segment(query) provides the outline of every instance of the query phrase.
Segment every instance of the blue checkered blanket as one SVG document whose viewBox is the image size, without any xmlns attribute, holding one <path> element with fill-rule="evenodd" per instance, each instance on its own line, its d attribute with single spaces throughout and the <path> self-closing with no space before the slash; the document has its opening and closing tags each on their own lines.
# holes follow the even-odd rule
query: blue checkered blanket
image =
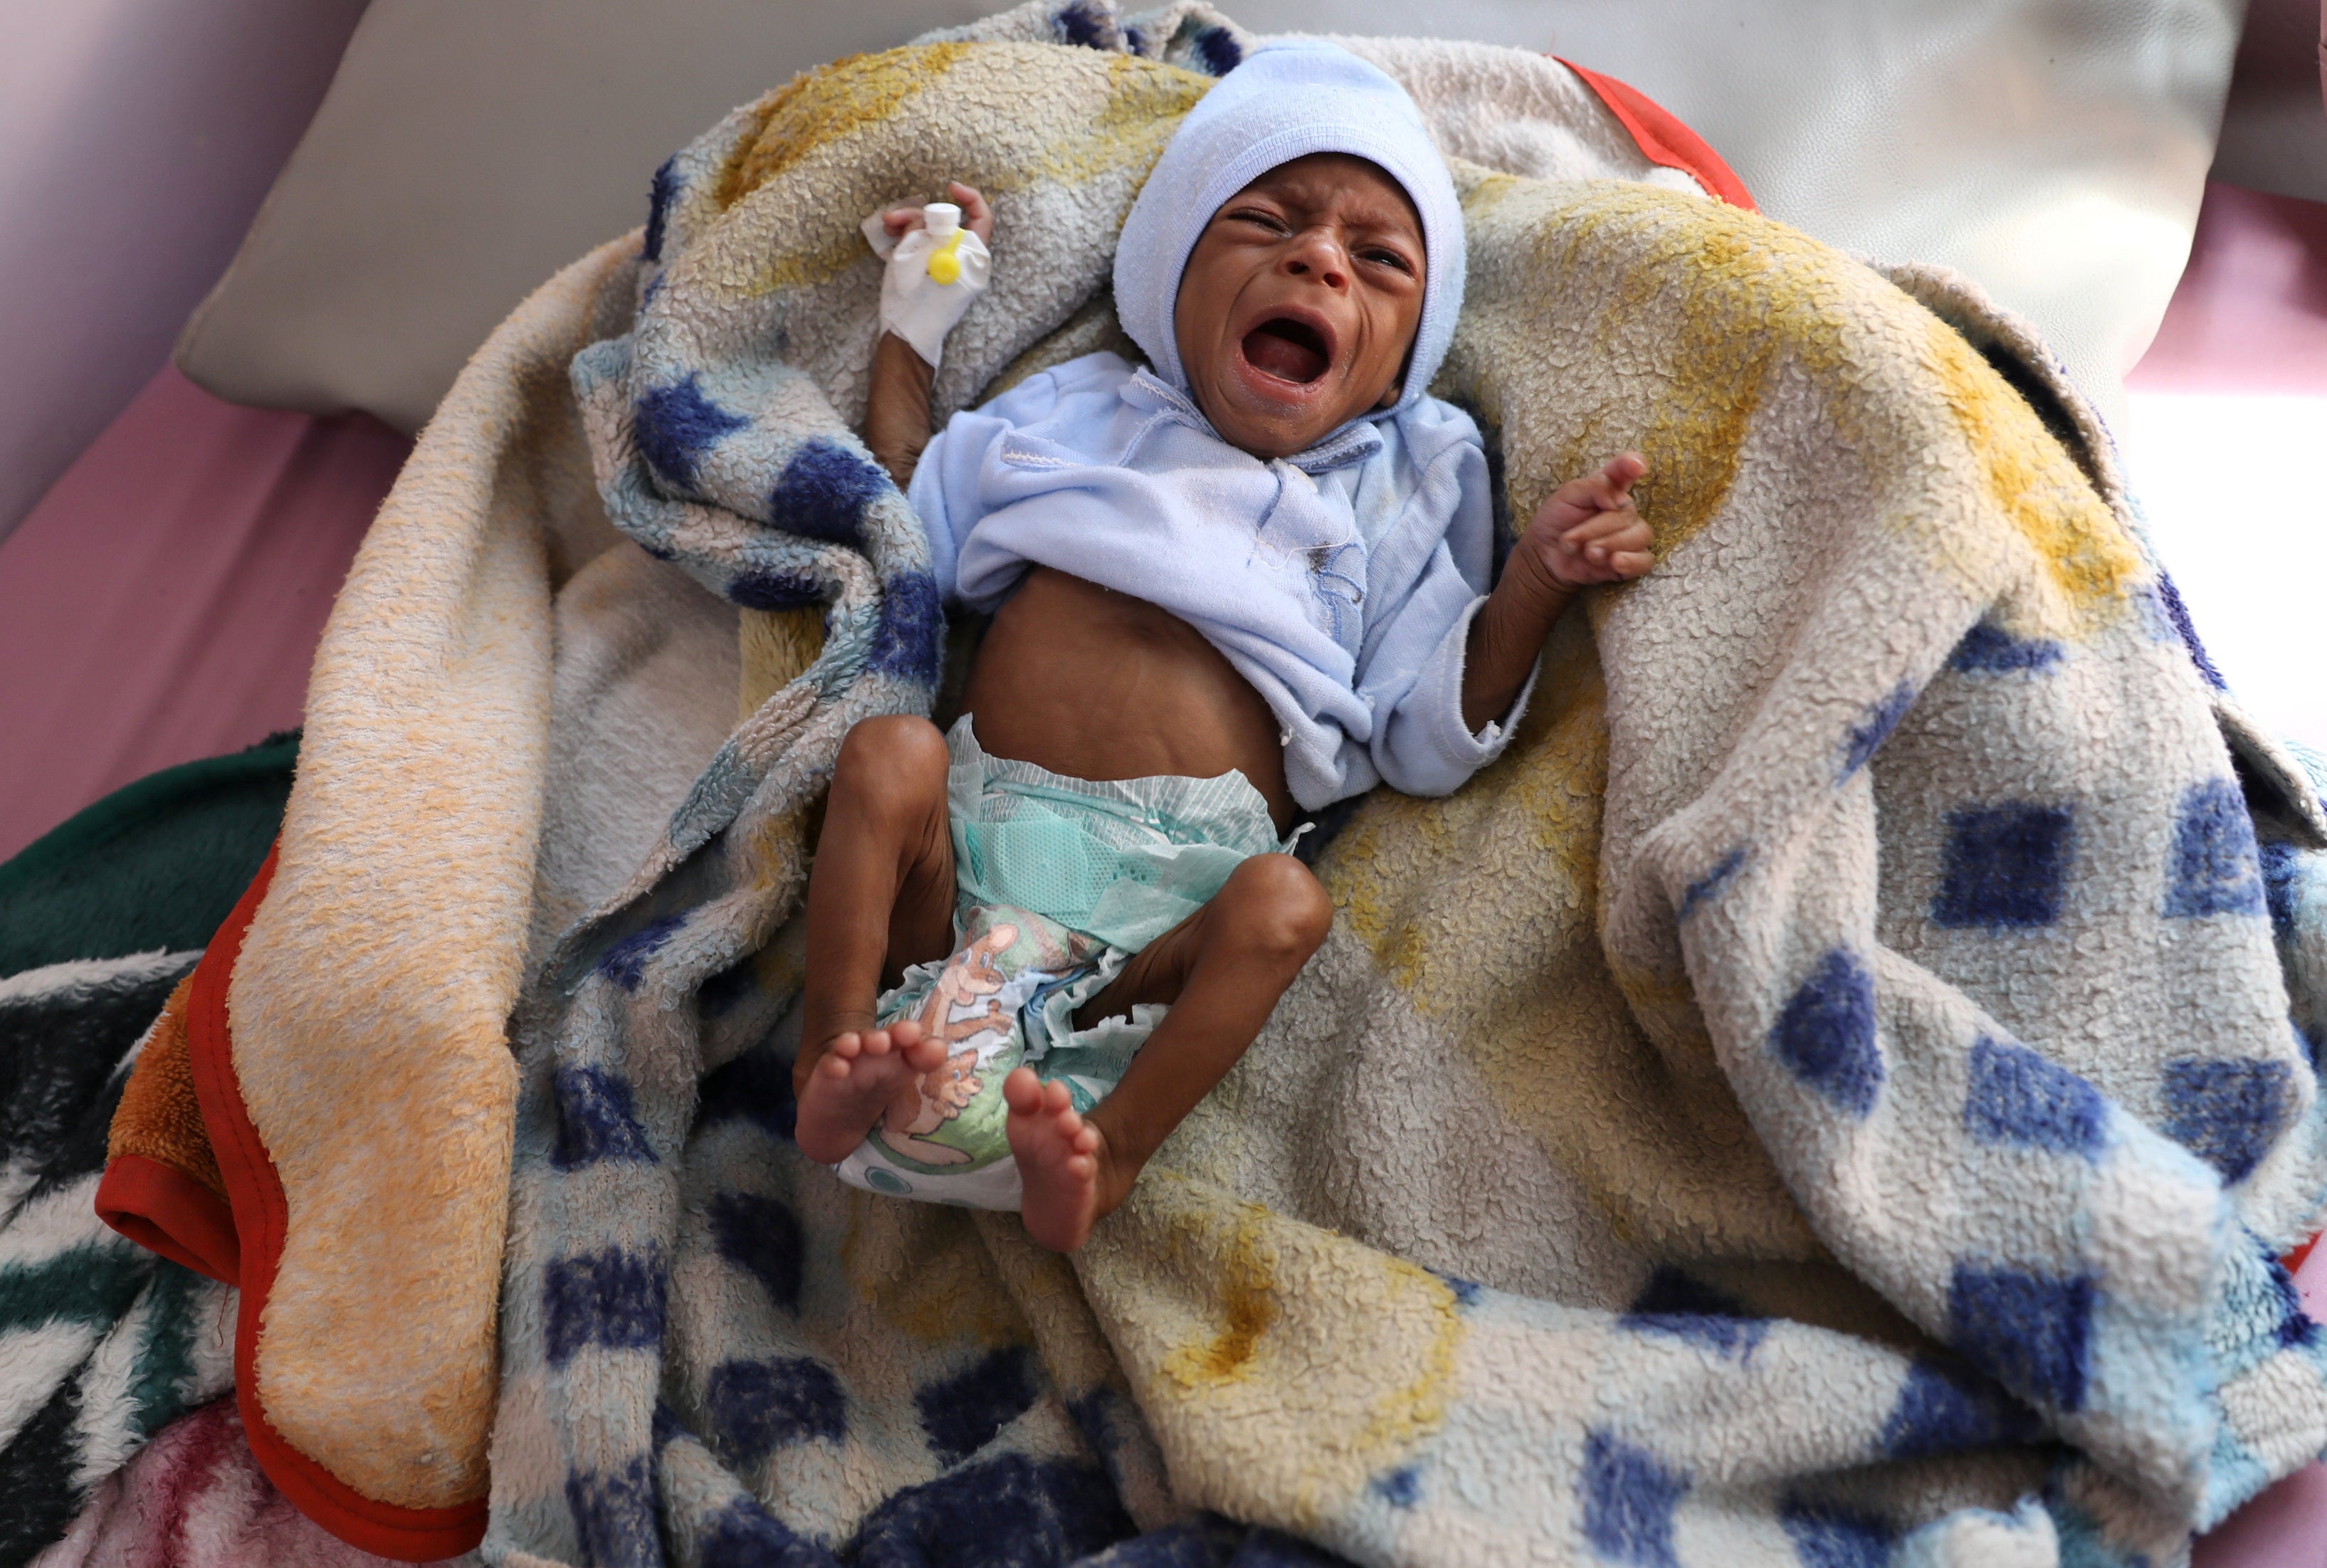
<svg viewBox="0 0 2327 1568">
<path fill-rule="evenodd" d="M 659 175 L 631 329 L 577 359 L 574 377 L 608 516 L 649 551 L 758 617 L 824 613 L 825 639 L 722 750 L 631 882 L 567 935 L 519 1009 L 519 1110 L 488 1555 L 513 1564 L 1064 1561 L 1201 1508 L 1283 1530 L 1366 1563 L 2152 1563 L 2327 1443 L 2327 1351 L 2274 1258 L 2316 1224 L 2327 1176 L 2312 1048 L 2327 1005 L 2327 815 L 2300 763 L 2247 721 L 2210 669 L 2126 501 L 2105 433 L 2033 334 L 1958 277 L 1849 259 L 1775 223 L 1634 177 L 1593 183 L 1455 161 L 1472 255 L 1464 320 L 1436 390 L 1477 411 L 1513 518 L 1607 452 L 1641 449 L 1658 569 L 1561 626 L 1510 753 L 1448 800 L 1373 795 L 1313 838 L 1336 928 L 1263 1037 L 1070 1265 L 1032 1248 L 1013 1222 L 846 1190 L 789 1143 L 802 816 L 851 717 L 927 703 L 937 654 L 913 523 L 846 428 L 870 343 L 874 285 L 852 219 L 942 169 L 996 190 L 995 285 L 949 344 L 939 405 L 1107 341 L 1106 256 L 1138 173 L 1201 79 L 1154 64 L 1158 44 L 1080 2 L 818 72 L 730 118 Z M 1429 107 L 1452 90 L 1563 92 L 1554 65 L 1456 46 L 1371 43 Z M 1186 1526 L 1110 1548 L 1126 1563 L 1210 1549 Z"/>
</svg>

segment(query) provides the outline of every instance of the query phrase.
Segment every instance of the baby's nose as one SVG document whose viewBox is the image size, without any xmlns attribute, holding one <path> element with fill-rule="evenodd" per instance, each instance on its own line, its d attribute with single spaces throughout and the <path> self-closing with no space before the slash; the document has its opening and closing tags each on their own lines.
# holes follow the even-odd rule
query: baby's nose
<svg viewBox="0 0 2327 1568">
<path fill-rule="evenodd" d="M 1350 274 L 1348 256 L 1336 238 L 1322 229 L 1310 229 L 1297 236 L 1285 260 L 1288 272 L 1296 276 L 1313 276 L 1332 289 L 1347 287 Z"/>
</svg>

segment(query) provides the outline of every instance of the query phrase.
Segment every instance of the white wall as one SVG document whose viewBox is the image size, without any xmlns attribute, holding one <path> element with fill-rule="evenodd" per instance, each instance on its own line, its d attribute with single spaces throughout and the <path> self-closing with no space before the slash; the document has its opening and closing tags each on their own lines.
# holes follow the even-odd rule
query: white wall
<svg viewBox="0 0 2327 1568">
<path fill-rule="evenodd" d="M 0 338 L 9 359 L 0 381 L 0 537 L 7 534 L 55 478 L 165 361 L 182 321 L 221 271 L 322 95 L 365 0 L 0 0 Z"/>
<path fill-rule="evenodd" d="M 2130 391 L 2130 420 L 2121 446 L 2158 552 L 2173 576 L 2210 658 L 2244 706 L 2271 730 L 2327 758 L 2327 682 L 2321 679 L 2322 597 L 2327 587 L 2327 488 L 2317 482 L 2316 454 L 2327 434 L 2327 396 L 2157 392 L 2135 387 Z"/>
</svg>

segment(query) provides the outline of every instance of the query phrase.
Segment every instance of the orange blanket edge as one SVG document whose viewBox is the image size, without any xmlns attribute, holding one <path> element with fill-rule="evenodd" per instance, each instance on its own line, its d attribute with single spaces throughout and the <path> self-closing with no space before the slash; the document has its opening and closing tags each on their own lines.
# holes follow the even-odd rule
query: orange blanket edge
<svg viewBox="0 0 2327 1568">
<path fill-rule="evenodd" d="M 100 1220 L 129 1240 L 173 1262 L 231 1287 L 239 1283 L 239 1243 L 229 1207 L 224 1199 L 176 1167 L 142 1155 L 120 1153 L 107 1162 L 94 1203 Z"/>
<path fill-rule="evenodd" d="M 254 1456 L 267 1477 L 295 1507 L 333 1535 L 362 1550 L 400 1561 L 425 1562 L 460 1555 L 481 1542 L 488 1513 L 484 1497 L 445 1507 L 415 1508 L 379 1501 L 359 1493 L 284 1439 L 269 1420 L 258 1396 L 256 1361 L 263 1313 L 279 1265 L 287 1223 L 287 1203 L 279 1175 L 243 1103 L 233 1065 L 228 1009 L 229 986 L 246 932 L 272 881 L 277 853 L 271 849 L 266 861 L 210 945 L 193 975 L 188 1006 L 187 1038 L 193 1085 L 227 1195 L 240 1291 L 234 1353 L 236 1396 Z M 179 1246 L 192 1239 L 187 1232 L 175 1232 Z"/>
<path fill-rule="evenodd" d="M 1728 204 L 1752 212 L 1759 210 L 1743 183 L 1713 148 L 1682 121 L 1631 85 L 1554 55 L 1554 59 L 1576 74 L 1603 101 L 1652 163 L 1685 172 L 1710 194 Z"/>
</svg>

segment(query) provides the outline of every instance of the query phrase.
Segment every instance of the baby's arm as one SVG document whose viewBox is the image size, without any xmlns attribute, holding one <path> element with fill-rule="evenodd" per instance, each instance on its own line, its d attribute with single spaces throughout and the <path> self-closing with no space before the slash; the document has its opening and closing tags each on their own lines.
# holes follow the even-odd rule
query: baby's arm
<svg viewBox="0 0 2327 1568">
<path fill-rule="evenodd" d="M 935 370 L 907 341 L 892 332 L 884 331 L 876 345 L 863 434 L 865 443 L 902 490 L 909 485 L 921 455 L 931 437 L 930 394 Z M 978 191 L 957 182 L 949 186 L 950 198 L 962 208 L 962 224 L 982 242 L 990 241 L 994 219 L 989 205 Z M 883 223 L 892 236 L 900 237 L 923 225 L 919 206 L 893 208 L 883 214 Z"/>
<path fill-rule="evenodd" d="M 1464 723 L 1474 733 L 1507 713 L 1530 673 L 1552 627 L 1578 588 L 1594 583 L 1624 581 L 1642 575 L 1650 566 L 1650 532 L 1635 509 L 1630 489 L 1648 470 L 1640 454 L 1625 452 L 1592 474 L 1563 485 L 1544 503 L 1510 554 L 1501 577 L 1471 623 L 1466 647 L 1462 695 Z"/>
</svg>

